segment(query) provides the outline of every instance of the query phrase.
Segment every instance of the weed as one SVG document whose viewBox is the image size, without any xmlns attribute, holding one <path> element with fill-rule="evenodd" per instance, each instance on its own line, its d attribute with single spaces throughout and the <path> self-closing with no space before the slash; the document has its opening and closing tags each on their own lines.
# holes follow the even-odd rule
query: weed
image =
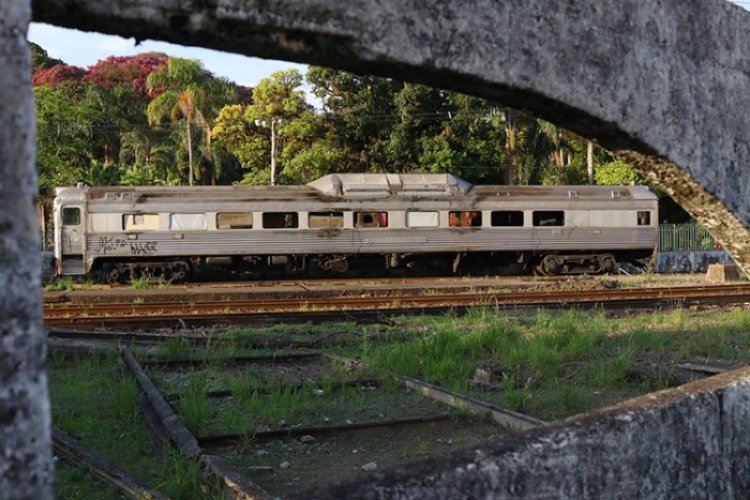
<svg viewBox="0 0 750 500">
<path fill-rule="evenodd" d="M 177 336 L 168 339 L 162 343 L 159 350 L 162 356 L 163 356 L 167 359 L 174 360 L 187 358 L 191 351 L 190 342 L 181 336 Z"/>
<path fill-rule="evenodd" d="M 506 405 L 513 410 L 523 412 L 526 408 L 527 402 L 531 399 L 532 395 L 529 388 L 532 383 L 532 379 L 527 379 L 523 386 L 519 388 L 514 376 L 504 376 L 501 382 L 502 397 Z"/>
<path fill-rule="evenodd" d="M 232 395 L 238 402 L 243 403 L 257 390 L 257 383 L 249 377 L 245 376 L 231 378 L 228 383 L 229 388 L 232 393 Z"/>
<path fill-rule="evenodd" d="M 137 276 L 131 277 L 130 284 L 132 289 L 152 289 L 157 288 L 162 289 L 171 287 L 171 282 L 167 280 L 162 277 L 155 278 L 151 276 L 147 275 L 141 275 Z"/>
<path fill-rule="evenodd" d="M 614 358 L 606 359 L 600 359 L 593 361 L 589 376 L 592 383 L 598 386 L 609 387 L 613 388 L 625 383 L 631 363 L 632 354 L 628 352 Z"/>
<path fill-rule="evenodd" d="M 213 481 L 205 481 L 201 473 L 201 466 L 199 460 L 187 460 L 180 457 L 178 452 L 173 450 L 171 453 L 169 480 L 159 486 L 164 492 L 174 498 L 195 499 L 199 498 L 204 499 L 224 499 L 223 492 L 220 482 L 215 477 Z"/>
<path fill-rule="evenodd" d="M 200 434 L 200 430 L 204 429 L 211 419 L 212 413 L 212 409 L 207 397 L 209 379 L 205 373 L 201 373 L 200 375 L 192 378 L 186 390 L 182 391 L 179 404 L 180 412 L 180 416 L 187 427 L 195 434 Z"/>
<path fill-rule="evenodd" d="M 46 291 L 72 291 L 75 287 L 75 283 L 72 278 L 68 277 L 59 277 L 44 287 Z"/>
<path fill-rule="evenodd" d="M 121 379 L 112 386 L 112 400 L 114 405 L 118 408 L 120 413 L 126 421 L 130 422 L 130 424 L 135 424 L 139 417 L 140 409 L 140 391 L 135 381 L 131 379 Z"/>
</svg>

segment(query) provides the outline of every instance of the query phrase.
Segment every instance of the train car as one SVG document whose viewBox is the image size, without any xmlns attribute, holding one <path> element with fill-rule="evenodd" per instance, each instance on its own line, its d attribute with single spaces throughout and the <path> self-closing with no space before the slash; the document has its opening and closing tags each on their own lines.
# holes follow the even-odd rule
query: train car
<svg viewBox="0 0 750 500">
<path fill-rule="evenodd" d="M 208 270 L 259 275 L 277 269 L 283 274 L 307 272 L 348 273 L 354 267 L 369 269 L 408 269 L 436 263 L 457 272 L 471 262 L 490 270 L 518 266 L 545 274 L 600 273 L 614 271 L 618 262 L 642 263 L 653 255 L 657 239 L 657 197 L 644 186 L 475 186 L 449 174 L 331 174 L 302 186 L 142 187 L 78 187 L 57 188 L 54 206 L 56 274 L 96 276 L 113 283 L 141 274 L 180 282 Z"/>
</svg>

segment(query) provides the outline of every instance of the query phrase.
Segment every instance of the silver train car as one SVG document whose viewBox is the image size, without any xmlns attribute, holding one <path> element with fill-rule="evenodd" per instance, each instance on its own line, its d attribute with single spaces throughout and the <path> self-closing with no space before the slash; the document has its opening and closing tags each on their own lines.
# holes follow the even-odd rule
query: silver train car
<svg viewBox="0 0 750 500">
<path fill-rule="evenodd" d="M 233 186 L 213 187 L 92 187 L 84 186 L 57 188 L 54 209 L 56 274 L 65 276 L 90 275 L 115 284 L 141 274 L 180 282 L 209 270 L 260 276 L 275 269 L 284 275 L 303 272 L 348 273 L 352 269 L 409 269 L 435 264 L 454 272 L 477 263 L 486 269 L 521 268 L 547 274 L 603 273 L 615 270 L 618 262 L 643 263 L 653 255 L 657 239 L 657 197 L 644 186 L 475 186 L 449 174 L 332 174 L 304 185 L 264 187 Z"/>
</svg>

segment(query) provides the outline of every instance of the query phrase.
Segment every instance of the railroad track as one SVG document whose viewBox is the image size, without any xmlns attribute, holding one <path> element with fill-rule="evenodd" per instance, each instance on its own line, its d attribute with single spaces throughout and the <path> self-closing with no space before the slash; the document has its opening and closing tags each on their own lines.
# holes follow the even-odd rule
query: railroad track
<svg viewBox="0 0 750 500">
<path fill-rule="evenodd" d="M 573 291 L 535 292 L 493 292 L 489 291 L 452 293 L 433 292 L 425 295 L 400 293 L 384 297 L 340 297 L 279 299 L 201 300 L 192 296 L 181 301 L 177 300 L 153 302 L 111 303 L 86 304 L 74 302 L 44 303 L 44 317 L 47 327 L 79 325 L 110 325 L 132 323 L 157 325 L 183 323 L 188 324 L 225 323 L 243 321 L 293 320 L 369 319 L 392 315 L 443 311 L 485 305 L 501 308 L 536 307 L 656 307 L 702 304 L 726 304 L 750 302 L 750 284 L 737 285 Z"/>
</svg>

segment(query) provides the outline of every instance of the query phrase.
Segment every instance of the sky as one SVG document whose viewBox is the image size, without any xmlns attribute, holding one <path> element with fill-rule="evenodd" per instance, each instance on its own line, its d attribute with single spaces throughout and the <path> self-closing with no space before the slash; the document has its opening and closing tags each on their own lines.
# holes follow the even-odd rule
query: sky
<svg viewBox="0 0 750 500">
<path fill-rule="evenodd" d="M 207 70 L 219 77 L 225 77 L 238 84 L 252 87 L 276 71 L 293 68 L 306 72 L 307 66 L 291 62 L 261 59 L 196 47 L 184 46 L 150 40 L 144 41 L 136 46 L 134 39 L 68 29 L 40 23 L 31 23 L 27 37 L 29 41 L 36 43 L 46 50 L 49 56 L 84 69 L 109 56 L 117 56 L 134 55 L 145 52 L 163 52 L 170 56 L 199 60 Z"/>
<path fill-rule="evenodd" d="M 145 52 L 162 52 L 172 56 L 198 60 L 216 76 L 225 77 L 238 84 L 252 87 L 276 71 L 297 67 L 303 74 L 308 66 L 289 62 L 255 58 L 196 47 L 191 47 L 147 40 L 136 46 L 133 38 L 126 39 L 121 37 L 61 28 L 45 24 L 31 23 L 28 35 L 28 39 L 44 48 L 52 58 L 62 59 L 65 63 L 85 68 L 93 65 L 98 61 L 112 55 L 118 56 L 139 54 Z M 750 10 L 750 0 L 731 0 L 732 2 Z"/>
</svg>

